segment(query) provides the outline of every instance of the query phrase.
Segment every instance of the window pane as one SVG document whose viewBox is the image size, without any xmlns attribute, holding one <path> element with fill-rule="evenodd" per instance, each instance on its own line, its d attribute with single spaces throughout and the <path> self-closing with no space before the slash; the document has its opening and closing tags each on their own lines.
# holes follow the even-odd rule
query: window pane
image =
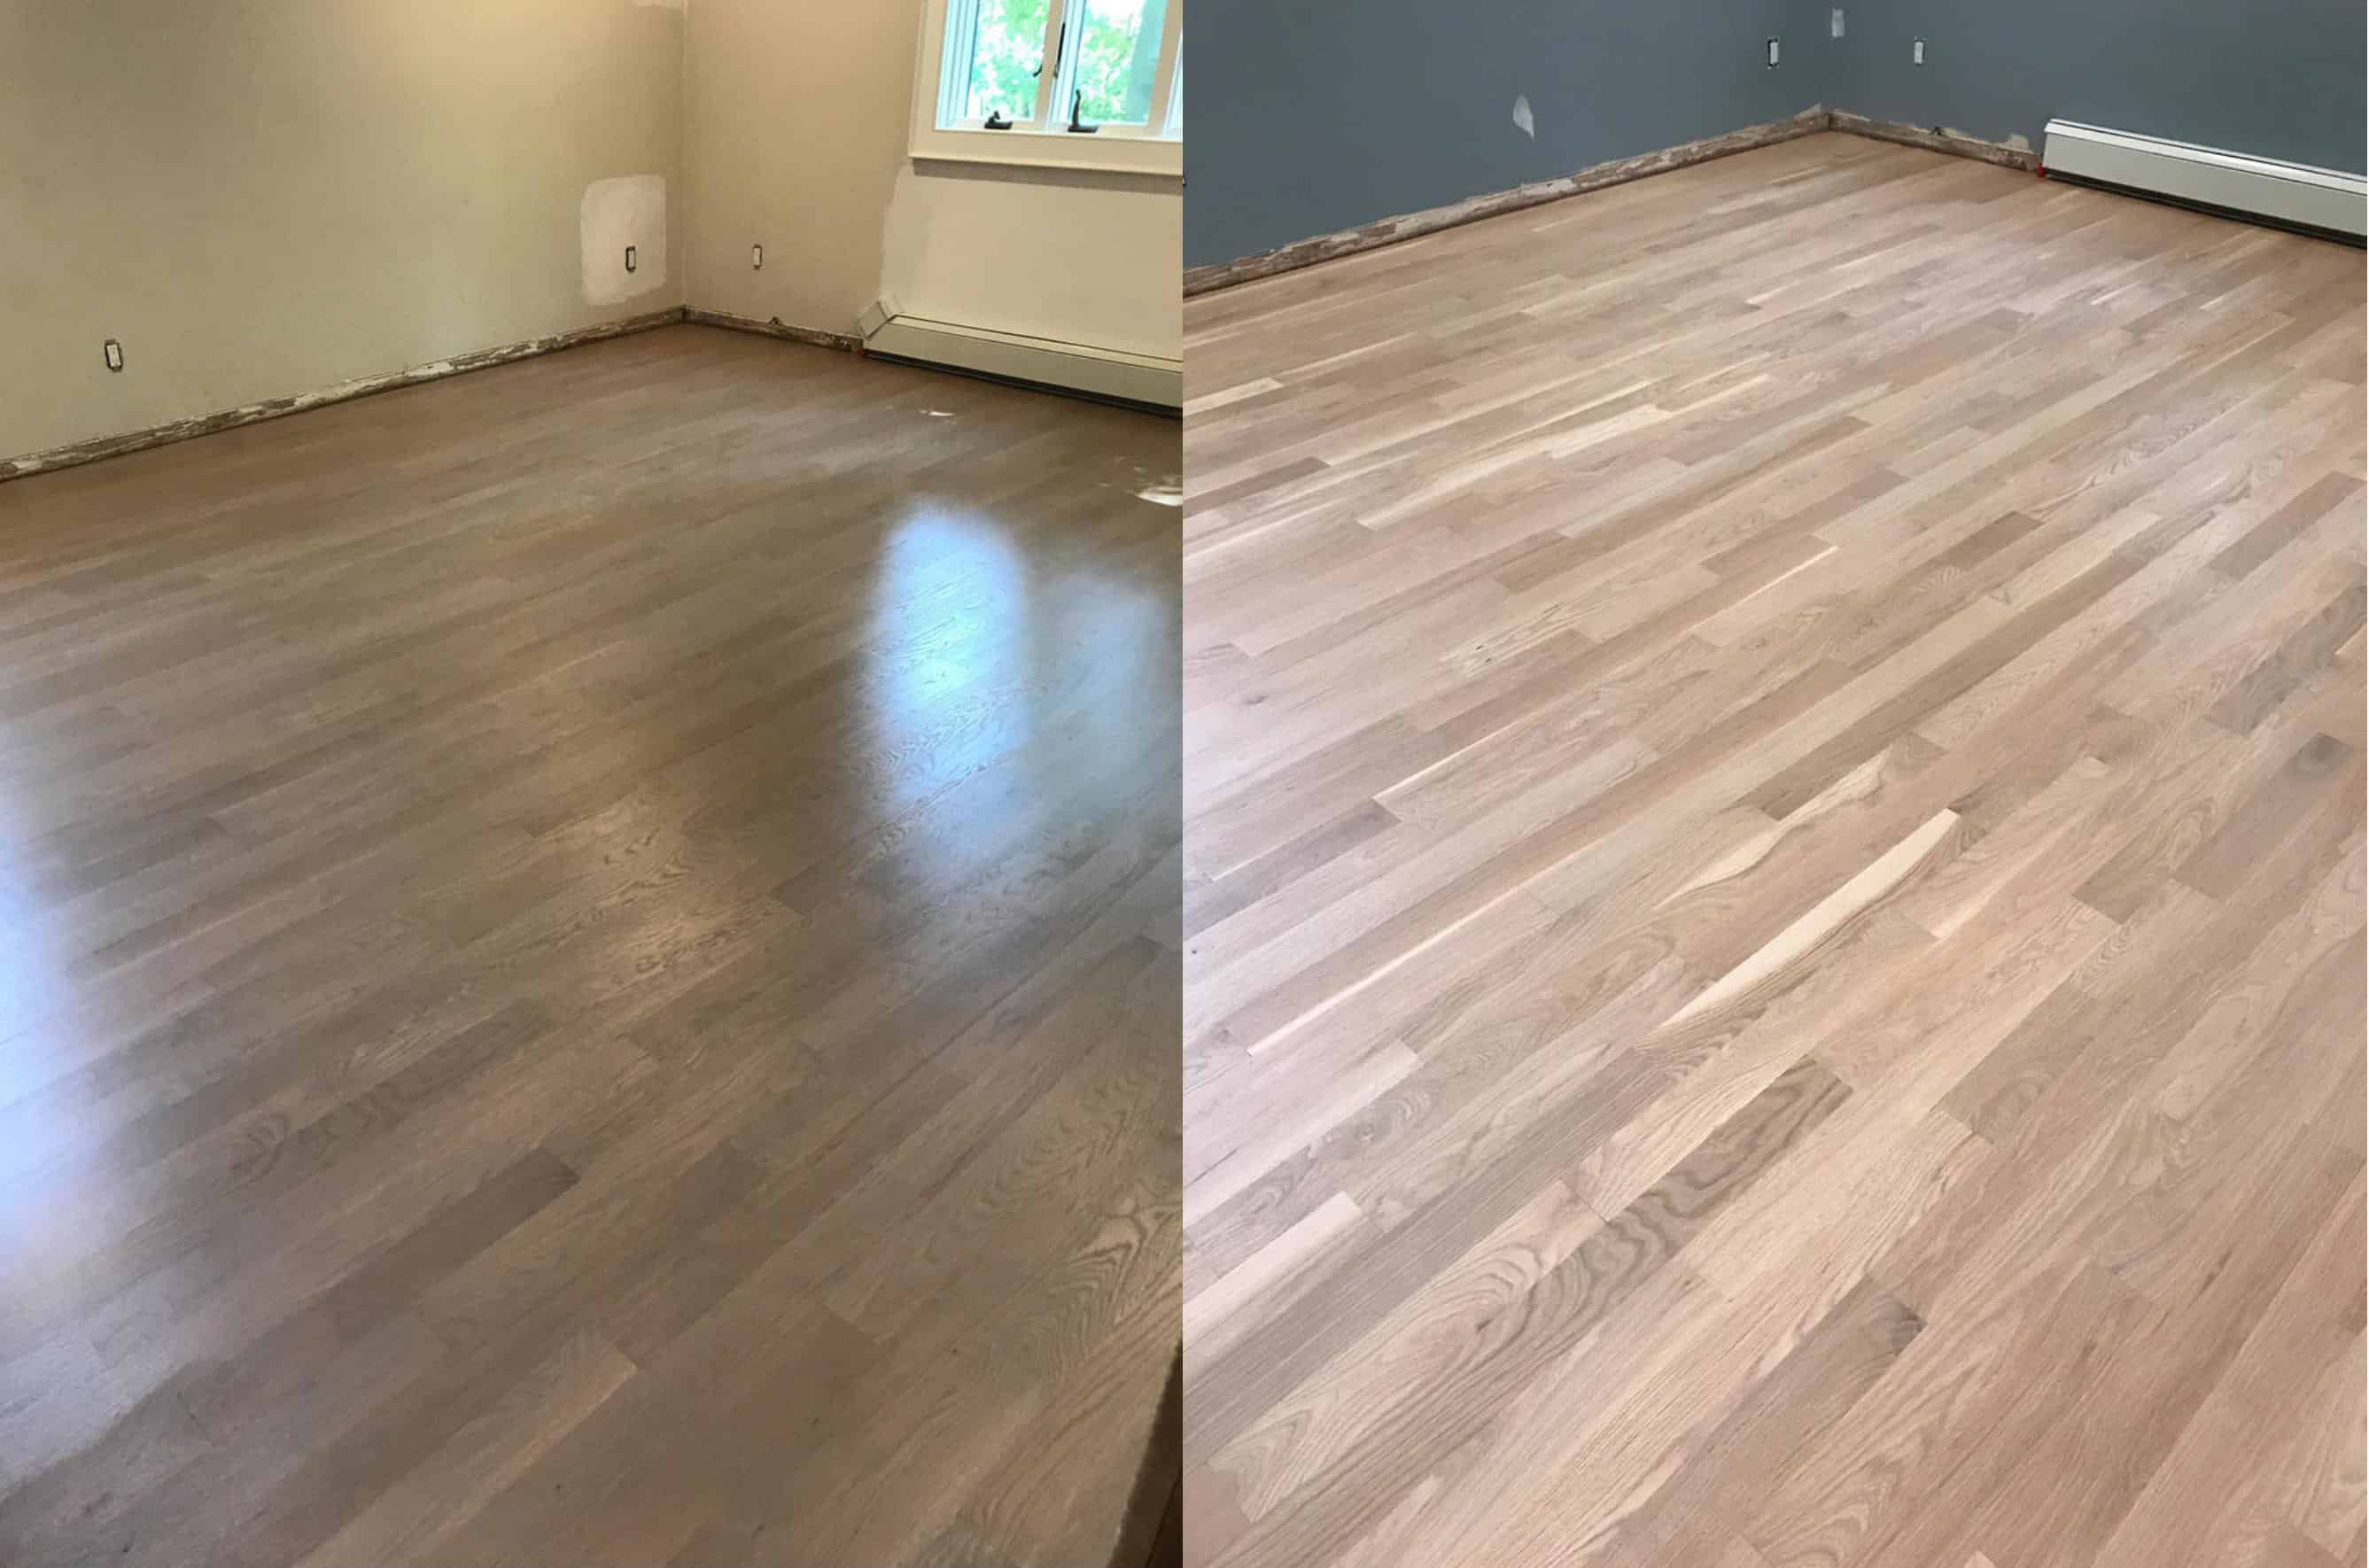
<svg viewBox="0 0 2369 1568">
<path fill-rule="evenodd" d="M 1080 16 L 1082 29 L 1075 70 L 1075 86 L 1082 92 L 1081 117 L 1089 123 L 1146 124 L 1153 95 L 1168 0 L 1075 0 L 1073 14 Z"/>
<path fill-rule="evenodd" d="M 949 63 L 967 83 L 962 119 L 983 120 L 992 110 L 1023 124 L 1034 118 L 1038 82 L 1036 74 L 1043 62 L 1049 0 L 976 0 L 976 24 L 967 72 L 959 57 Z M 957 51 L 962 46 L 959 38 L 952 41 Z"/>
</svg>

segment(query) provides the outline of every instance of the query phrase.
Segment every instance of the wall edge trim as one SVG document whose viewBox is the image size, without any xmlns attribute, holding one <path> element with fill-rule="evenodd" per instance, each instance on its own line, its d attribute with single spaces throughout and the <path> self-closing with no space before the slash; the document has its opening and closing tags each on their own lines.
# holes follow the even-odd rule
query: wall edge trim
<svg viewBox="0 0 2369 1568">
<path fill-rule="evenodd" d="M 0 459 L 0 483 L 144 451 L 402 388 L 428 383 L 681 322 L 686 315 L 682 306 L 673 307 L 478 350 L 395 372 L 359 378 L 315 391 L 265 400 L 177 421 Z"/>
<path fill-rule="evenodd" d="M 1458 202 L 1382 219 L 1351 229 L 1314 236 L 1233 260 L 1185 269 L 1183 293 L 1190 297 L 1383 247 L 1407 240 L 1829 129 L 1829 114 L 1823 107 L 1814 107 L 1793 116 L 1633 156 L 1597 164 L 1555 178 L 1469 198 Z"/>
<path fill-rule="evenodd" d="M 783 322 L 778 316 L 763 321 L 735 314 L 688 306 L 682 311 L 682 319 L 691 324 L 768 337 L 806 345 L 852 352 L 862 352 L 864 339 L 855 335 L 795 326 Z"/>
<path fill-rule="evenodd" d="M 2037 153 L 1906 124 L 1886 121 L 1819 106 L 1791 117 L 1639 155 L 1596 165 L 1551 180 L 1533 183 L 1295 242 L 1235 260 L 1185 269 L 1183 292 L 1187 298 L 1383 247 L 1400 242 L 1824 131 L 1834 131 L 1974 159 L 2033 173 L 2041 166 Z"/>
<path fill-rule="evenodd" d="M 2042 163 L 2038 153 L 1950 132 L 1946 130 L 1877 120 L 1837 109 L 1829 113 L 1830 130 L 1977 160 L 2024 172 L 2038 172 Z"/>
</svg>

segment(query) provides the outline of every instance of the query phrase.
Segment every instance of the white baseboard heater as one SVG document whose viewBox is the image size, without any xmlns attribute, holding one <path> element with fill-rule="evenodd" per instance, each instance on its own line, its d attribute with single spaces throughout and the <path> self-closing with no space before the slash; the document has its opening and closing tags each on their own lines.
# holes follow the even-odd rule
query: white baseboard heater
<svg viewBox="0 0 2369 1568">
<path fill-rule="evenodd" d="M 1181 361 L 951 323 L 909 315 L 885 315 L 877 306 L 860 322 L 866 352 L 888 359 L 956 371 L 994 379 L 1078 393 L 1103 400 L 1164 410 L 1181 409 L 1183 381 Z"/>
<path fill-rule="evenodd" d="M 2131 192 L 2361 243 L 2369 231 L 2369 182 L 2362 176 L 2053 119 L 2046 125 L 2042 165 L 2046 175 Z"/>
</svg>

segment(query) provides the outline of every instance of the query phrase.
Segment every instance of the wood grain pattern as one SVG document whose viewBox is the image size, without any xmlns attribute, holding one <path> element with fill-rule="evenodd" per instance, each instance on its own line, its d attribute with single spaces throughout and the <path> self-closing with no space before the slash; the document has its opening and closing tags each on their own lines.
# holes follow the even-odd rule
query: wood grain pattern
<svg viewBox="0 0 2369 1568">
<path fill-rule="evenodd" d="M 1139 1558 L 1164 1498 L 1130 1499 L 1178 1339 L 1176 512 L 1136 494 L 1177 476 L 1177 429 L 1158 419 L 696 326 L 680 326 L 0 488 L 0 903 L 9 984 L 0 998 L 0 1560 L 13 1565 L 805 1562 L 1103 1563 L 1122 1542 Z"/>
<path fill-rule="evenodd" d="M 1184 581 L 1186 1556 L 1219 1568 L 1706 1563 L 1757 1568 L 2358 1561 L 2363 1520 L 2363 261 L 2358 252 L 1860 137 L 1815 134 L 1190 301 Z"/>
</svg>

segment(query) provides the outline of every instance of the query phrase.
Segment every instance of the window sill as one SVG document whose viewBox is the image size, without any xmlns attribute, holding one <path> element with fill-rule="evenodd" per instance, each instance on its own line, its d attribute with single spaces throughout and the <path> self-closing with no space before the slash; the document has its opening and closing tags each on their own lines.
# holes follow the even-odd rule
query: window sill
<svg viewBox="0 0 2369 1568">
<path fill-rule="evenodd" d="M 1141 137 L 1110 137 L 1064 132 L 957 131 L 928 130 L 917 132 L 910 153 L 916 164 L 934 162 L 1114 174 L 1182 184 L 1182 142 Z"/>
</svg>

